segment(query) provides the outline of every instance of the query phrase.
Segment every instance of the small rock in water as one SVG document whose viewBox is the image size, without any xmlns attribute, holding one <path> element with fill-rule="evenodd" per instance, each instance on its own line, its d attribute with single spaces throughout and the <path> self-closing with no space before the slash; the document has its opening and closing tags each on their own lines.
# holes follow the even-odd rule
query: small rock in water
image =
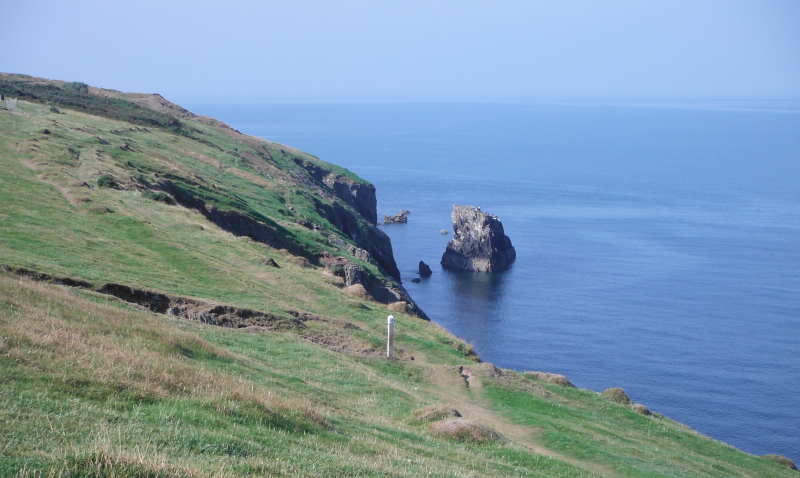
<svg viewBox="0 0 800 478">
<path fill-rule="evenodd" d="M 408 211 L 404 210 L 399 213 L 391 216 L 385 215 L 383 216 L 384 224 L 401 223 L 407 223 L 408 219 L 407 218 Z"/>
<path fill-rule="evenodd" d="M 424 261 L 420 261 L 419 264 L 419 273 L 421 277 L 429 277 L 433 274 L 431 269 Z"/>
</svg>

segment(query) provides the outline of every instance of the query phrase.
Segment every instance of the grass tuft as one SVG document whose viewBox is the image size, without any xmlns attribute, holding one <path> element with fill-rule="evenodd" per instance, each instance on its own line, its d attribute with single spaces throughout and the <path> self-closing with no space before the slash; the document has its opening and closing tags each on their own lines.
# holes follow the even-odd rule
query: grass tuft
<svg viewBox="0 0 800 478">
<path fill-rule="evenodd" d="M 117 189 L 119 186 L 116 180 L 112 175 L 108 174 L 103 174 L 98 178 L 97 183 L 98 187 L 104 188 L 108 188 Z"/>
<path fill-rule="evenodd" d="M 621 404 L 631 404 L 632 402 L 623 389 L 618 387 L 613 387 L 615 388 L 610 388 L 602 392 L 602 395 L 607 398 L 613 402 Z"/>
<path fill-rule="evenodd" d="M 457 418 L 462 417 L 461 413 L 456 409 L 443 404 L 435 404 L 415 410 L 412 417 L 416 421 L 424 422 L 431 421 L 438 421 L 450 418 Z"/>
<path fill-rule="evenodd" d="M 431 424 L 431 431 L 437 436 L 452 439 L 461 442 L 466 442 L 480 444 L 503 441 L 503 437 L 497 432 L 489 427 L 468 419 L 460 418 L 451 418 Z"/>
</svg>

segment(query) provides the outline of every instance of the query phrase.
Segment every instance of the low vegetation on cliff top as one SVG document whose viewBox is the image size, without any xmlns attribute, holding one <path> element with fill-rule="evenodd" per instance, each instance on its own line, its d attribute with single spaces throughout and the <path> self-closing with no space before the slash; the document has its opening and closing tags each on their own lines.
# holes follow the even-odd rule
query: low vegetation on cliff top
<svg viewBox="0 0 800 478">
<path fill-rule="evenodd" d="M 375 263 L 355 257 L 341 242 L 362 248 L 321 214 L 316 201 L 332 201 L 329 191 L 300 165 L 305 161 L 356 180 L 356 176 L 288 147 L 248 137 L 210 119 L 199 118 L 154 96 L 125 94 L 60 82 L 43 82 L 51 96 L 22 96 L 16 111 L 0 110 L 0 377 L 0 476 L 797 476 L 777 461 L 747 455 L 657 414 L 646 416 L 592 391 L 550 384 L 533 376 L 508 371 L 464 377 L 463 368 L 474 362 L 468 346 L 436 325 L 382 303 L 347 294 L 342 280 L 320 261 L 320 257 L 344 257 L 378 277 L 384 272 Z M 168 184 L 181 188 L 210 208 L 235 212 L 270 229 L 274 244 L 228 232 L 198 209 L 179 204 Z M 81 107 L 59 98 L 86 98 L 90 103 L 113 97 L 172 120 L 147 125 L 106 110 Z M 386 314 L 396 315 L 396 360 L 383 357 Z M 466 423 L 490 439 L 474 439 L 470 433 L 440 432 Z M 4 81 L 35 81 L 27 77 L 3 76 Z"/>
</svg>

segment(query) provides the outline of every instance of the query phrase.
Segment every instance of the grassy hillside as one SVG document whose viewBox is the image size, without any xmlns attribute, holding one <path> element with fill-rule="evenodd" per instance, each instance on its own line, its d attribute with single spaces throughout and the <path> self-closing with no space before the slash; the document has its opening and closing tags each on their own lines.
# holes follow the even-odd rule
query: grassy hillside
<svg viewBox="0 0 800 478">
<path fill-rule="evenodd" d="M 327 172 L 363 184 L 355 175 L 289 147 L 247 137 L 213 120 L 196 116 L 153 95 L 135 95 L 3 74 L 1 86 L 15 85 L 20 108 L 0 115 L 0 476 L 675 476 L 798 476 L 777 461 L 746 454 L 656 414 L 648 415 L 602 394 L 547 382 L 545 376 L 504 371 L 476 361 L 469 346 L 415 312 L 411 303 L 375 300 L 363 287 L 347 286 L 338 265 L 353 263 L 389 287 L 398 287 L 379 261 L 361 253 L 372 227 L 322 179 Z M 386 315 L 396 315 L 396 360 L 384 357 Z M 334 206 L 340 216 L 325 215 Z"/>
</svg>

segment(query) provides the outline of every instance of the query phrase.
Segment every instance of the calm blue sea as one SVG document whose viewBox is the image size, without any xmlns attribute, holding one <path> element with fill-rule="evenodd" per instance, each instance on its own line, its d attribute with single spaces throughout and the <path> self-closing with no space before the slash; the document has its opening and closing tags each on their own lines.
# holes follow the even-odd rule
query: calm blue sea
<svg viewBox="0 0 800 478">
<path fill-rule="evenodd" d="M 619 385 L 636 401 L 708 435 L 754 454 L 779 453 L 800 463 L 800 121 L 800 102 L 715 101 L 624 104 L 553 103 L 313 103 L 188 104 L 195 112 L 218 118 L 247 133 L 293 146 L 354 171 L 378 187 L 379 215 L 411 210 L 408 224 L 382 226 L 391 239 L 406 288 L 433 320 L 474 344 L 483 359 L 505 368 L 563 373 L 577 386 L 599 391 Z M 453 203 L 474 205 L 499 216 L 519 255 L 511 270 L 497 274 L 452 273 L 438 266 L 451 230 L 450 214 Z M 412 284 L 420 259 L 433 266 L 433 277 Z"/>
</svg>

